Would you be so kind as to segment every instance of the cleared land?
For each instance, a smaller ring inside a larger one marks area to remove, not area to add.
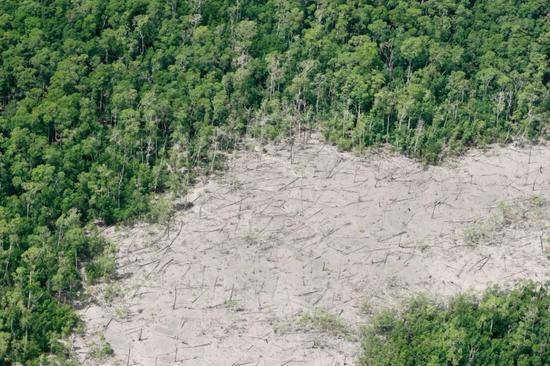
[[[80,312],[87,324],[85,335],[73,338],[76,354],[85,364],[163,365],[352,365],[357,349],[356,326],[368,318],[368,312],[394,303],[419,290],[440,297],[471,289],[482,289],[490,283],[509,283],[522,278],[549,279],[547,252],[550,220],[550,148],[542,146],[526,147],[496,147],[486,152],[475,151],[444,166],[426,168],[407,158],[382,153],[363,158],[338,152],[332,147],[313,140],[293,147],[277,145],[237,152],[229,161],[229,169],[217,178],[197,185],[180,203],[193,202],[193,206],[175,214],[168,225],[137,224],[131,227],[106,229],[105,234],[119,245],[117,282],[92,288],[95,301]],[[114,351],[114,358],[97,351],[103,335]]]

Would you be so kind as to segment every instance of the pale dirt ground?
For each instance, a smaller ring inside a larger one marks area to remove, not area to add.
[[[499,202],[513,202],[536,194],[550,199],[550,148],[542,146],[526,147],[496,147],[486,152],[474,151],[459,160],[441,166],[425,168],[408,158],[380,153],[361,158],[341,152],[316,140],[293,148],[292,162],[288,146],[267,146],[264,152],[254,149],[236,153],[223,174],[195,187],[184,199],[195,203],[191,209],[175,213],[169,227],[142,223],[129,227],[107,229],[104,234],[119,245],[117,270],[121,278],[116,285],[103,285],[95,287],[96,301],[80,312],[87,325],[85,336],[74,336],[75,353],[83,364],[130,365],[353,365],[358,351],[357,337],[325,335],[296,327],[299,312],[322,307],[341,316],[352,332],[366,319],[360,310],[365,300],[375,309],[397,303],[412,293],[423,291],[440,298],[465,290],[481,290],[491,283],[510,283],[522,278],[549,279],[548,261],[543,253],[549,224],[505,230],[500,245],[483,243],[474,247],[464,246],[463,235],[464,228],[494,212]],[[114,349],[114,357],[100,362],[89,357],[90,345],[97,341],[101,333]],[[107,287],[119,295],[108,303],[103,299]]]

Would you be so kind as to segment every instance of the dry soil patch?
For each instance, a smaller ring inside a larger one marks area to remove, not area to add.
[[[414,292],[426,291],[436,296],[444,296],[468,289],[482,289],[489,283],[507,283],[526,277],[540,280],[549,279],[543,241],[548,237],[548,210],[539,224],[503,227],[499,244],[482,242],[470,247],[464,241],[464,230],[494,213],[500,202],[521,202],[534,196],[550,199],[550,147],[538,146],[521,149],[511,146],[494,148],[486,152],[472,152],[458,161],[441,166],[426,168],[407,158],[381,154],[361,158],[340,152],[317,141],[291,149],[283,146],[268,146],[266,152],[240,151],[229,161],[229,169],[218,178],[196,186],[185,199],[194,203],[193,208],[176,213],[168,227],[143,223],[118,229],[110,228],[104,234],[119,244],[118,272],[122,279],[116,284],[97,286],[97,302],[81,311],[88,327],[84,337],[75,337],[75,349],[80,359],[86,364],[160,365],[351,365],[358,347],[353,333],[358,323],[365,319],[360,310],[365,299],[374,308],[393,303]],[[304,327],[299,320],[302,312],[312,312],[322,308],[340,317],[349,332],[326,333],[314,327]],[[89,357],[90,344],[97,341],[97,334],[103,334],[114,350],[114,357],[100,362]]]

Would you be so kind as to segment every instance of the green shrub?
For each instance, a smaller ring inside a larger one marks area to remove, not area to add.
[[[98,342],[93,345],[90,351],[90,356],[96,360],[100,361],[104,361],[113,356],[114,352],[112,347],[106,340],[104,335],[100,334]]]
[[[157,199],[150,207],[147,217],[148,220],[153,223],[165,224],[169,222],[170,218],[174,211],[171,203],[168,198],[164,197],[157,197]]]
[[[97,283],[100,280],[105,279],[114,274],[116,267],[116,250],[115,246],[111,244],[109,245],[105,244],[105,247],[102,253],[94,257],[86,266],[86,274],[88,283],[93,284]]]
[[[358,364],[371,366],[384,365],[451,365],[455,366],[466,365],[550,365],[550,298],[548,294],[548,283],[542,284],[526,282],[512,289],[489,288],[479,297],[467,294],[458,295],[445,305],[423,296],[417,296],[405,304],[402,310],[386,310],[375,316],[371,324],[365,327],[362,332],[362,353]]]

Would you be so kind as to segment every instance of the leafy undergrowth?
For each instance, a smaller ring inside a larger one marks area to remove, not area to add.
[[[550,298],[548,294],[548,283],[525,282],[511,289],[489,288],[479,297],[469,294],[462,294],[454,297],[446,306],[420,295],[407,302],[401,311],[394,309],[384,311],[375,316],[371,324],[362,330],[362,352],[359,362],[361,366],[394,365],[518,365],[550,365]]]

